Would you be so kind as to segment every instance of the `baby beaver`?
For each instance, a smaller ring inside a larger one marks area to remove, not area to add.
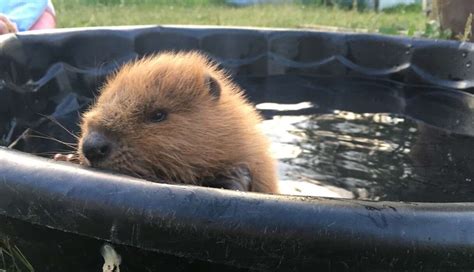
[[[97,168],[110,170],[156,182],[161,182],[198,185],[238,190],[271,193],[278,193],[275,161],[270,154],[268,141],[259,128],[261,117],[248,101],[244,98],[242,90],[230,80],[227,75],[206,57],[196,52],[185,53],[163,53],[127,64],[108,80],[96,102],[82,118],[81,135],[79,142],[78,157],[81,164]],[[57,160],[64,160],[63,156],[56,156]]]

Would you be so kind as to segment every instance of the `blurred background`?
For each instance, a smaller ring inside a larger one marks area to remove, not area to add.
[[[78,27],[124,25],[173,24],[253,26],[260,27],[298,28],[315,29],[329,31],[350,31],[432,38],[467,40],[471,40],[472,19],[470,15],[474,10],[474,1],[470,0],[178,0],[174,1],[166,0],[53,0],[57,15],[57,27]]]

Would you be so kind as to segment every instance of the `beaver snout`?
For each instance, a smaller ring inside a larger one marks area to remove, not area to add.
[[[93,166],[107,158],[111,152],[112,148],[112,143],[109,138],[106,137],[103,133],[96,131],[91,131],[84,137],[82,142],[81,149],[84,156],[90,163]]]

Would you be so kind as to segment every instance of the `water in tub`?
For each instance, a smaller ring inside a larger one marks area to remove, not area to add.
[[[385,113],[358,113],[337,110],[327,114],[299,115],[275,115],[262,123],[263,129],[272,141],[272,151],[279,161],[280,186],[283,194],[309,195],[327,197],[381,200],[430,201],[462,201],[472,198],[472,192],[460,189],[472,182],[469,162],[473,161],[474,156],[470,155],[468,146],[474,145],[473,138],[453,134],[401,115]],[[309,101],[295,104],[286,104],[264,103],[257,105],[259,109],[285,112],[313,107]]]

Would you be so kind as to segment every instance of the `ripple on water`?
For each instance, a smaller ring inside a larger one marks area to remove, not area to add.
[[[474,161],[474,157],[464,146],[474,146],[474,138],[454,135],[400,115],[383,113],[369,113],[361,114],[343,111],[335,111],[330,114],[320,114],[296,116],[276,115],[262,123],[262,128],[272,141],[272,151],[278,159],[282,193],[291,194],[378,200],[431,201],[474,201],[474,189],[466,190],[465,184],[470,183],[472,172],[469,167]]]

